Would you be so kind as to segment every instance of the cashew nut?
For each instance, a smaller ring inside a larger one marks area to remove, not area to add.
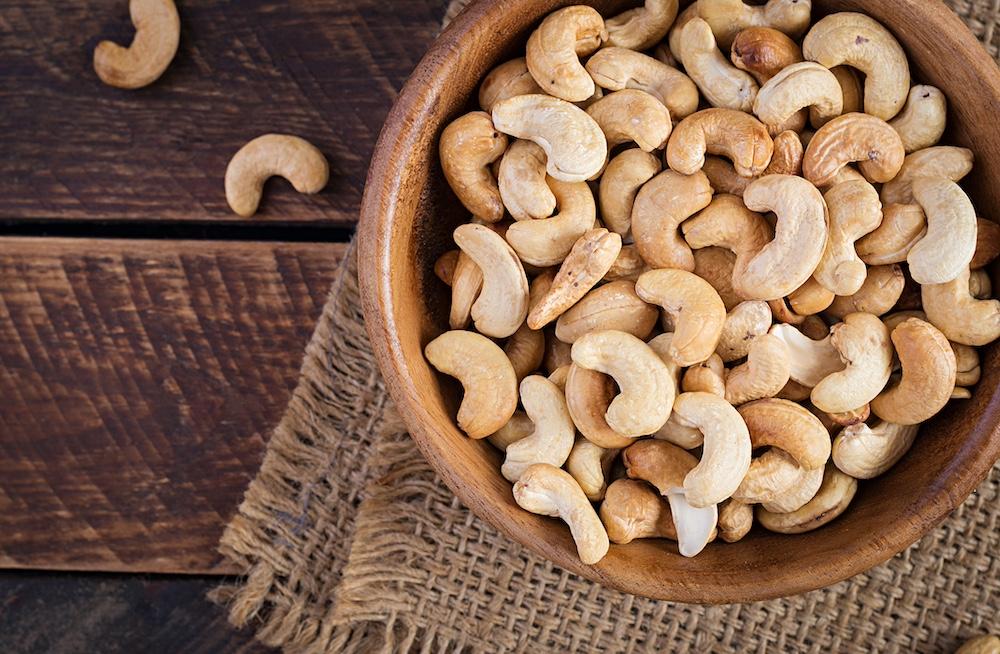
[[[914,245],[926,235],[927,229],[926,217],[918,204],[890,204],[884,206],[882,221],[879,227],[856,242],[856,252],[863,262],[872,266],[903,262]]]
[[[504,206],[498,185],[489,165],[504,155],[508,142],[507,137],[495,129],[489,114],[477,111],[463,115],[448,125],[442,134],[439,146],[440,161],[446,179],[460,201],[474,216],[491,223],[499,222],[504,216]]]
[[[658,313],[656,309],[643,301],[635,292],[635,283],[625,280],[606,284],[591,291],[572,307],[558,318],[556,325],[556,336],[567,343],[573,343],[585,334],[596,331],[617,330],[626,332],[643,340],[648,338],[656,324]]]
[[[640,149],[629,149],[614,157],[610,162],[601,178],[598,195],[602,219],[609,230],[625,236],[631,229],[631,214],[637,193],[642,186],[662,170],[662,166],[658,157]]]
[[[884,323],[875,316],[865,313],[853,313],[846,316],[843,322],[831,327],[831,344],[839,353],[846,367],[825,377],[814,387],[811,396],[812,403],[821,410],[831,414],[851,411],[872,401],[885,387],[891,374],[893,353],[889,332]]]
[[[472,307],[479,295],[483,282],[483,275],[478,265],[466,254],[460,250],[452,277],[451,291],[452,289],[449,324],[452,329],[465,329],[470,321]]]
[[[619,91],[625,89],[638,89],[653,95],[665,105],[675,119],[682,119],[697,110],[699,98],[698,89],[689,77],[676,69],[649,56],[629,49],[618,47],[608,47],[599,51],[588,60],[586,68],[594,80],[600,87],[612,91]]]
[[[457,415],[458,426],[471,438],[481,439],[497,431],[509,421],[518,405],[518,390],[516,377],[511,363],[501,348],[484,336],[473,332],[456,330],[444,333],[425,346],[425,356],[434,367],[441,372],[458,379],[464,389],[464,396]]]
[[[992,283],[990,279],[989,273],[984,270],[972,270],[970,274],[970,294],[977,299],[990,299],[992,296]]]
[[[756,337],[767,333],[772,324],[772,313],[766,302],[760,301],[746,301],[735,306],[727,315],[720,337],[716,351],[725,363],[733,362],[748,356],[752,342]]]
[[[676,42],[678,50],[677,54],[686,71],[712,106],[748,112],[753,105],[759,88],[754,78],[747,73],[733,66],[720,51],[710,25],[700,18],[694,18],[683,27]]]
[[[712,200],[712,190],[706,176],[696,169],[691,175],[665,170],[654,177],[639,190],[632,208],[631,227],[635,243],[644,261],[654,268],[677,268],[690,271],[694,269],[694,260],[690,249],[680,236],[678,227],[693,214],[707,206]]]
[[[534,424],[524,411],[519,410],[515,412],[507,423],[497,431],[486,438],[495,447],[501,451],[505,452],[510,445],[531,435],[535,429]]]
[[[563,342],[556,337],[553,330],[547,330],[544,332],[546,347],[543,362],[543,369],[551,374],[560,368],[571,365],[572,362],[570,353],[571,345]]]
[[[682,11],[680,13],[669,31],[667,44],[670,55],[676,61],[680,61],[679,52],[679,39],[684,27],[692,20],[700,17],[700,9],[698,0],[695,0]]]
[[[607,478],[612,463],[617,456],[619,451],[614,449],[604,449],[592,443],[585,438],[578,437],[566,461],[566,470],[574,477],[590,501],[599,501],[604,498],[607,487]]]
[[[795,320],[790,320],[781,315],[781,321],[800,325],[804,323],[806,317],[820,313],[829,307],[835,299],[835,294],[822,286],[815,277],[810,277],[805,284],[794,291],[788,296],[787,301],[788,306],[795,315]],[[782,309],[786,308],[782,301]],[[775,312],[776,318],[779,312]]]
[[[753,508],[749,504],[745,504],[734,499],[730,499],[723,503],[719,508],[718,529],[720,538],[724,541],[730,543],[737,542],[747,535],[752,527],[753,521]]]
[[[831,464],[826,468],[821,486],[813,498],[798,510],[788,513],[775,513],[763,508],[758,511],[757,516],[759,523],[770,531],[787,534],[796,534],[811,531],[829,523],[844,512],[856,493],[858,484],[856,479],[845,474]]]
[[[592,565],[600,561],[607,553],[610,545],[607,534],[600,519],[582,490],[570,474],[552,465],[541,463],[528,467],[513,486],[513,496],[519,506],[532,513],[561,518],[569,527],[583,564]]]
[[[706,361],[690,367],[684,372],[681,388],[684,393],[701,392],[710,393],[720,397],[725,397],[726,386],[725,377],[725,367],[721,357],[713,353]]]
[[[817,186],[827,186],[843,166],[852,162],[858,162],[863,175],[871,182],[888,182],[897,176],[904,162],[905,153],[898,133],[884,121],[871,115],[859,113],[848,113],[833,119],[818,130],[810,142],[803,159],[803,175]]]
[[[817,281],[825,288],[838,295],[845,296],[854,294],[860,289],[867,276],[867,268],[855,250],[855,241],[879,227],[883,218],[878,193],[872,185],[865,181],[839,183],[823,195],[829,210],[830,230],[825,251],[814,274]]]
[[[755,178],[741,176],[737,174],[734,167],[728,160],[715,156],[706,156],[702,171],[708,179],[713,190],[718,194],[729,194],[741,197],[745,189]]]
[[[607,410],[617,391],[611,378],[607,375],[572,364],[569,368],[565,386],[565,395],[568,408],[574,423],[582,435],[594,444],[607,449],[614,449],[626,447],[634,442],[633,438],[627,437],[617,432],[608,425],[605,417]]]
[[[643,7],[633,8],[606,20],[605,25],[608,33],[607,44],[639,51],[649,49],[665,38],[678,13],[678,0],[646,0]]]
[[[793,457],[779,448],[770,448],[758,457],[753,459],[746,475],[733,495],[733,499],[749,504],[771,501],[791,490],[795,485],[800,484],[806,471],[797,463]]]
[[[914,281],[920,284],[937,284],[951,281],[968,269],[976,248],[977,218],[971,200],[955,182],[939,178],[918,178],[912,182],[912,191],[916,202],[923,209],[928,226],[926,235],[911,248],[907,256],[910,274]]]
[[[636,245],[631,245],[623,246],[618,256],[605,276],[603,280],[608,281],[626,280],[634,282],[648,267],[639,253]]]
[[[506,236],[508,242],[521,260],[532,265],[545,267],[559,264],[565,259],[579,238],[593,228],[596,217],[596,204],[591,189],[586,182],[563,182],[551,177],[546,179],[546,186],[554,193],[559,212],[554,216],[537,220],[521,220],[509,226]]]
[[[980,358],[978,352],[975,348],[965,345],[954,343],[950,343],[956,357],[956,376],[955,385],[964,387],[973,386],[980,380],[981,375]]]
[[[972,170],[974,157],[971,150],[952,146],[934,146],[906,155],[902,166],[895,177],[883,186],[880,194],[883,204],[914,204],[912,185],[914,180],[922,177],[947,179],[956,182],[960,181]]]
[[[842,104],[842,114],[864,111],[863,102],[863,92],[861,83],[855,70],[849,66],[841,65],[829,69],[837,80],[841,90]],[[834,116],[822,117],[815,108],[811,108],[809,112],[810,123],[814,129],[818,129],[831,120]]]
[[[725,397],[732,405],[737,406],[754,400],[773,397],[783,389],[790,377],[790,365],[788,348],[779,337],[766,333],[758,336],[751,342],[747,362],[731,370],[726,381]]]
[[[822,484],[825,474],[825,467],[820,467],[810,470],[802,470],[799,479],[782,492],[777,494],[774,499],[762,503],[763,509],[773,513],[790,513],[798,510],[804,506],[816,496]]]
[[[778,447],[793,457],[800,466],[806,469],[812,469],[823,466],[830,457],[830,438],[826,429],[814,415],[798,404],[783,399],[767,398],[741,405],[738,410],[748,428],[753,448],[768,446]]]
[[[751,27],[742,30],[736,35],[731,48],[731,60],[738,69],[745,70],[755,77],[759,84],[763,85],[782,70],[791,65],[803,61],[801,50],[793,40],[780,31],[767,27]]]
[[[225,187],[227,202],[234,212],[243,217],[249,217],[255,214],[259,205],[265,182],[274,175],[286,178],[299,193],[316,194],[326,186],[329,176],[329,166],[324,156],[314,145],[296,136],[277,134],[266,134],[252,140],[242,147],[231,160],[226,170]]]
[[[984,267],[996,259],[1000,254],[1000,225],[990,220],[979,218],[977,221],[977,242],[976,251],[970,266],[974,270]]]
[[[832,451],[833,462],[840,470],[857,479],[869,479],[879,476],[895,465],[910,448],[918,432],[919,425],[900,425],[880,420],[873,428],[862,422],[844,428],[834,441]]]
[[[460,254],[460,250],[448,250],[436,260],[434,266],[435,275],[444,283],[450,287],[452,285]]]
[[[908,154],[937,144],[945,131],[947,116],[947,101],[945,95],[935,87],[927,85],[918,85],[911,88],[905,107],[899,115],[889,123],[899,133],[905,149]]]
[[[805,151],[796,131],[781,131],[773,140],[773,153],[771,161],[762,175],[782,174],[787,175],[800,175]]]
[[[811,0],[770,0],[763,6],[748,5],[741,0],[699,0],[698,4],[700,16],[711,25],[712,30],[722,46],[728,49],[739,32],[750,27],[771,27],[796,39],[804,33],[808,27],[811,19]]]
[[[588,6],[578,5],[563,8],[548,15],[528,39],[526,51],[526,63],[533,78],[546,93],[569,102],[583,102],[595,94],[595,82],[580,62],[579,57],[588,55],[597,50],[608,37],[603,18],[596,10]]]
[[[660,306],[672,320],[674,327],[674,335],[670,349],[670,357],[684,368],[709,359],[718,344],[726,317],[725,307],[717,292],[706,282],[692,273],[674,269],[660,269],[643,273],[636,283],[636,293],[646,302]]]
[[[790,371],[790,379],[809,388],[813,388],[829,375],[844,369],[845,365],[839,353],[832,343],[829,336],[819,341],[809,338],[793,326],[786,324],[775,324],[769,331],[784,341],[789,351]]]
[[[663,148],[673,128],[669,111],[658,99],[646,92],[635,89],[626,89],[608,94],[588,107],[586,111],[600,126],[606,137],[609,149],[628,142],[635,142],[642,151],[649,152]]]
[[[695,267],[695,274],[705,280],[718,292],[726,307],[730,311],[743,300],[733,288],[733,273],[735,266],[736,258],[734,254],[728,250],[720,247],[706,247],[694,251]]]
[[[575,427],[568,410],[563,392],[552,382],[545,377],[534,375],[525,378],[520,385],[521,402],[527,415],[535,427],[531,435],[508,445],[501,471],[505,478],[512,482],[516,481],[530,465],[537,463],[546,463],[559,467],[566,462],[574,443]]]
[[[874,266],[868,269],[867,277],[859,290],[851,296],[838,296],[826,311],[827,315],[840,319],[851,313],[858,312],[880,316],[886,313],[896,305],[903,292],[906,281],[900,266],[895,264],[880,266]]]
[[[968,640],[959,647],[954,654],[997,654],[1000,650],[1000,637],[993,635],[982,635]]]
[[[135,28],[135,37],[127,49],[111,41],[101,41],[95,49],[93,63],[96,74],[107,85],[125,89],[137,89],[151,84],[163,74],[173,59],[178,49],[180,33],[180,19],[173,0],[129,0],[130,17]]]
[[[496,232],[482,225],[469,223],[459,226],[454,233],[454,240],[464,253],[476,264],[483,276],[482,288],[477,299],[471,309],[471,315],[478,331],[485,335],[497,338],[504,338],[512,335],[520,327],[528,313],[528,285],[526,276],[520,261],[509,245]]]
[[[607,159],[607,142],[599,125],[583,110],[574,105],[554,97],[538,94],[531,94],[512,97],[494,104],[492,115],[493,123],[499,131],[521,139],[531,140],[542,148],[547,158],[546,168],[550,176],[564,182],[583,182],[593,177],[601,171]]]
[[[530,329],[525,322],[510,336],[504,346],[504,350],[511,362],[519,382],[541,367],[545,351],[545,338],[543,332]]]
[[[826,121],[843,113],[843,100],[841,88],[835,76],[827,69],[815,63],[803,62],[788,66],[773,77],[761,88],[753,105],[753,111],[762,122],[772,129],[787,122],[794,114],[807,107],[812,107],[820,120]]]
[[[546,157],[544,151],[536,144],[529,141],[516,140],[510,146],[501,160],[498,177],[499,191],[503,204],[515,220],[541,219],[550,216],[556,209],[557,201],[546,181]]]
[[[545,93],[528,71],[526,59],[522,57],[503,63],[492,70],[484,79],[480,86],[478,96],[480,108],[489,114],[497,103],[508,98],[523,95]]]
[[[605,496],[598,512],[612,543],[626,544],[636,539],[651,538],[666,538],[677,541],[677,533],[667,504],[661,496],[646,483],[629,479],[620,479],[615,481],[607,488]]]
[[[766,126],[751,115],[736,110],[721,108],[713,108],[697,112],[682,120],[675,128],[667,146],[667,163],[672,170],[690,175],[702,169],[706,153],[726,156],[733,162],[736,172],[741,176],[751,177],[761,174],[769,164],[773,153],[773,143]]]

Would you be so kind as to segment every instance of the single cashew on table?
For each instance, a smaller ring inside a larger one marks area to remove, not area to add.
[[[919,427],[951,403],[971,397],[981,374],[978,348],[1000,337],[1000,303],[983,268],[1000,255],[1000,227],[979,213],[959,182],[973,169],[974,152],[942,143],[948,113],[945,93],[911,78],[906,54],[892,33],[867,15],[843,11],[813,23],[809,1],[699,0],[678,14],[677,1],[649,0],[641,7],[603,18],[593,7],[569,6],[551,14],[530,34],[524,56],[498,64],[482,81],[474,111],[454,118],[439,137],[440,162],[446,179],[469,217],[439,249],[433,271],[451,298],[450,314],[432,317],[441,334],[425,343],[427,362],[464,387],[455,422],[466,435],[500,451],[494,458],[520,508],[567,523],[583,563],[591,565],[635,539],[664,539],[684,557],[741,540],[757,528],[788,535],[818,529],[849,510],[861,482],[889,472],[919,438]],[[238,180],[250,196],[234,209],[253,211],[265,175],[296,173],[257,151]]]

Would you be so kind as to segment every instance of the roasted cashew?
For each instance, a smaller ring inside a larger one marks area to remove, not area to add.
[[[810,470],[802,470],[799,479],[783,492],[776,495],[772,500],[762,503],[762,509],[774,513],[789,513],[799,510],[815,497],[821,486],[825,475],[825,467],[820,467]]]
[[[681,223],[710,203],[712,198],[712,190],[706,176],[698,170],[688,176],[668,169],[651,178],[638,192],[631,213],[631,230],[640,254],[645,262],[655,268],[677,268],[690,271],[694,269],[694,260],[690,249],[680,236],[678,229]]]
[[[821,486],[813,498],[798,510],[787,513],[774,513],[764,508],[758,511],[757,516],[759,523],[770,531],[787,534],[796,534],[811,531],[829,523],[844,512],[856,493],[858,484],[856,479],[845,474],[831,464],[826,468]]]
[[[504,63],[493,69],[484,79],[479,88],[478,98],[481,109],[490,114],[494,106],[500,101],[521,95],[545,93],[531,75],[527,66],[526,59],[522,57]]]
[[[737,542],[747,535],[752,527],[754,514],[752,506],[745,504],[734,499],[728,499],[719,508],[718,529],[720,538],[724,541],[730,543]]]
[[[743,301],[733,288],[733,273],[735,266],[736,258],[734,254],[728,250],[720,247],[706,247],[694,251],[695,267],[694,271],[696,275],[708,282],[719,294],[726,308],[730,311]]]
[[[469,223],[459,226],[454,233],[454,240],[461,249],[479,268],[483,276],[482,288],[477,299],[471,309],[471,315],[478,331],[484,335],[496,338],[506,338],[518,330],[528,313],[529,288],[524,270],[516,254],[500,235],[485,226]]]
[[[767,303],[762,301],[747,301],[739,304],[728,312],[720,337],[716,352],[724,362],[729,363],[748,356],[752,342],[756,337],[767,333],[772,323],[772,313]]]
[[[509,226],[506,236],[508,242],[521,260],[532,265],[545,267],[561,264],[580,237],[593,228],[596,217],[596,204],[591,189],[586,182],[564,182],[548,177],[545,184],[553,192],[558,208],[558,213],[551,217],[538,220],[521,220]]]
[[[608,37],[601,14],[589,6],[578,5],[563,8],[548,15],[528,39],[526,51],[526,64],[533,78],[546,93],[569,102],[582,102],[592,97],[596,89],[595,83],[578,58],[589,55],[598,49]]]
[[[101,41],[95,49],[93,63],[96,74],[105,84],[124,89],[137,89],[151,84],[163,74],[175,56],[179,45],[180,21],[174,0],[129,0],[130,17],[135,28],[135,35],[131,44],[126,48],[110,41]]]
[[[233,211],[244,218],[255,214],[260,202],[265,182],[272,176],[281,176],[288,180],[298,192],[306,194],[317,194],[326,186],[329,176],[329,166],[323,154],[309,142],[296,136],[277,134],[266,134],[250,141],[235,154],[228,165],[225,176],[225,189],[227,202]]]
[[[864,236],[855,243],[856,252],[864,263],[872,266],[904,262],[911,248],[927,233],[926,217],[918,204],[890,204],[884,206],[882,221],[878,228]]]
[[[787,319],[783,316],[781,318],[783,322],[793,322],[793,324],[803,324],[806,317],[820,313],[829,307],[835,299],[835,294],[822,286],[815,277],[810,277],[805,284],[794,291],[787,297],[787,303],[791,310],[797,316],[794,322]],[[783,309],[785,303],[781,302]]]
[[[746,475],[733,495],[733,499],[749,504],[771,501],[788,492],[796,485],[801,483],[806,472],[795,460],[792,456],[777,447],[769,449],[758,457],[753,459]]]
[[[581,561],[588,565],[597,564],[607,553],[610,545],[607,534],[600,519],[582,490],[570,474],[552,465],[542,463],[530,466],[520,477],[513,487],[513,496],[519,506],[532,513],[560,518],[568,525],[578,550]]]
[[[508,339],[504,346],[504,350],[511,362],[519,382],[541,367],[545,351],[545,337],[541,331],[531,330],[524,322]]]
[[[786,385],[775,397],[781,399],[785,399],[797,402],[808,400],[811,393],[811,388],[791,379]]]
[[[725,377],[725,367],[721,357],[713,353],[706,361],[690,367],[684,372],[681,388],[684,393],[695,392],[711,393],[719,397],[725,397],[726,386]]]
[[[649,152],[663,148],[672,130],[672,125],[669,110],[655,97],[643,91],[635,89],[627,89],[611,93],[591,104],[586,111],[598,124],[604,133],[610,150],[624,143],[635,142],[642,151]]]
[[[610,91],[619,91],[625,89],[636,89],[644,91],[659,99],[668,109],[674,119],[680,120],[697,110],[699,97],[697,87],[689,77],[673,67],[639,52],[619,47],[609,47],[599,51],[588,60],[586,68],[596,83],[601,87]]]
[[[687,72],[712,106],[748,112],[753,105],[759,88],[753,77],[747,73],[733,66],[720,51],[710,25],[700,18],[693,18],[682,28],[676,41],[678,57]]]
[[[646,0],[644,6],[627,10],[605,21],[605,26],[608,33],[607,44],[639,51],[649,49],[665,38],[678,13],[678,0]]]
[[[697,112],[682,120],[676,127],[668,142],[666,155],[669,168],[682,174],[694,174],[702,168],[706,153],[726,156],[733,162],[736,172],[743,176],[752,177],[760,174],[767,168],[773,153],[773,142],[765,125],[752,116],[743,112],[724,108],[713,108]]]
[[[791,380],[812,389],[827,376],[844,369],[845,365],[839,353],[832,343],[830,337],[819,340],[810,339],[793,326],[786,324],[777,324],[772,326],[769,333],[776,335],[784,341],[789,350],[790,372]]]
[[[989,264],[1000,256],[1000,225],[991,220],[980,218],[977,221],[977,242],[976,251],[970,266],[973,270],[982,268]]]
[[[970,274],[970,294],[977,299],[990,299],[992,296],[992,283],[988,272],[984,270],[973,270]]]
[[[646,483],[629,479],[618,479],[609,486],[599,510],[599,515],[612,542],[618,544],[626,544],[636,539],[651,538],[666,538],[677,541],[677,535],[668,506],[664,499]]]
[[[436,369],[459,380],[463,386],[465,393],[458,412],[457,421],[459,426],[470,438],[481,439],[497,431],[508,422],[517,407],[518,399],[517,381],[512,365],[501,348],[484,336],[473,332],[456,330],[444,333],[425,346],[425,356]]]
[[[589,499],[593,502],[603,500],[607,487],[607,480],[611,465],[618,454],[619,450],[602,448],[582,437],[578,437],[566,461],[566,470],[573,476]]]
[[[537,463],[547,463],[560,468],[566,461],[574,444],[575,427],[568,410],[563,392],[552,382],[545,377],[534,375],[525,378],[520,385],[521,402],[527,415],[535,427],[531,435],[508,445],[504,462],[501,468],[502,475],[512,482],[517,481],[528,467]]]
[[[981,375],[980,358],[978,352],[975,348],[965,345],[954,343],[950,343],[956,357],[956,376],[955,385],[963,387],[974,386],[980,379]]]
[[[725,399],[733,405],[737,406],[754,400],[773,397],[782,390],[790,378],[790,358],[787,346],[779,337],[765,333],[756,337],[750,345],[747,362],[731,370],[726,380]]]
[[[583,110],[569,103],[554,97],[538,94],[514,96],[495,104],[492,113],[493,123],[497,130],[517,138],[531,140],[542,148],[547,158],[546,167],[550,176],[564,182],[584,182],[599,173],[606,163],[608,149],[606,139],[599,125]]]
[[[546,347],[543,362],[543,367],[545,371],[551,374],[560,368],[571,365],[572,364],[571,353],[571,345],[563,342],[556,337],[553,330],[544,331]]]
[[[971,200],[955,182],[939,178],[918,178],[912,182],[912,191],[916,202],[923,209],[928,226],[926,235],[913,246],[907,255],[910,275],[918,284],[938,284],[951,281],[968,269],[976,248],[977,218]]]
[[[749,177],[744,177],[737,174],[733,165],[727,160],[717,156],[706,156],[702,171],[706,175],[713,190],[718,194],[728,194],[741,197],[746,187],[757,178]]]
[[[465,329],[470,322],[472,307],[479,295],[483,282],[483,275],[478,265],[466,254],[460,250],[452,276],[451,291],[451,302],[449,324],[452,329]]]
[[[668,39],[667,44],[669,53],[675,61],[679,61],[679,39],[684,27],[693,19],[701,16],[699,11],[698,0],[695,0],[682,11],[678,15],[668,34]]]
[[[896,116],[903,107],[909,91],[910,73],[905,52],[892,34],[878,22],[863,13],[843,12],[829,15],[813,25],[803,42],[803,54],[806,60],[815,61],[828,68],[844,64],[857,68],[866,75],[864,94],[864,112],[886,121]]]
[[[614,157],[610,162],[601,178],[598,195],[601,215],[607,228],[623,236],[627,235],[631,229],[631,214],[637,193],[642,186],[662,170],[662,166],[658,157],[640,149],[629,149]]]
[[[704,435],[702,461],[686,475],[683,486],[688,503],[693,507],[702,508],[716,504],[731,496],[738,487],[749,469],[751,453],[751,439],[746,425],[738,412],[724,399],[712,394],[695,392],[679,394],[674,402],[673,410],[683,420],[699,429]]]
[[[811,401],[818,409],[831,414],[851,411],[872,401],[885,387],[891,374],[893,351],[888,330],[882,321],[868,313],[853,313],[846,316],[843,322],[831,327],[831,344],[839,353],[845,365],[844,369],[830,374],[815,386],[811,394]]]
[[[770,163],[761,176],[776,174],[800,175],[804,150],[797,132],[789,130],[779,133],[773,140],[773,153]],[[702,170],[708,178],[713,189],[720,194],[730,194],[742,197],[747,186],[760,177],[744,177],[737,174],[734,167],[728,160],[714,156],[706,156]]]
[[[826,311],[827,316],[840,319],[851,313],[859,312],[880,316],[886,313],[896,305],[903,292],[906,281],[900,266],[896,264],[869,267],[866,279],[859,290],[851,296],[838,296]]]
[[[772,129],[787,122],[794,114],[807,107],[813,107],[820,119],[824,121],[843,114],[843,100],[841,88],[835,76],[827,68],[808,61],[791,65],[776,74],[761,88],[753,105],[753,113],[766,125]]]
[[[434,267],[435,276],[448,286],[452,286],[456,269],[461,252],[457,249],[450,250],[441,255],[435,262]]]
[[[801,50],[797,43],[780,31],[767,27],[751,27],[742,30],[736,35],[731,48],[731,60],[738,69],[745,70],[755,77],[759,84],[763,85],[782,70],[791,65],[803,61]]]
[[[919,425],[898,425],[881,420],[873,427],[861,423],[845,427],[835,439],[832,448],[832,460],[840,470],[857,479],[869,479],[879,476],[895,465],[910,448],[918,432]]]
[[[837,413],[827,413],[822,411],[814,406],[811,407],[820,419],[829,430],[831,425],[834,426],[833,432],[838,428],[866,422],[871,414],[870,404],[866,404],[856,409]]]
[[[530,141],[515,140],[510,146],[501,160],[498,177],[499,191],[503,204],[515,220],[542,219],[552,215],[556,208],[557,201],[546,181],[546,156],[541,147]]]
[[[806,32],[811,19],[811,0],[770,0],[763,6],[748,5],[741,0],[698,0],[699,15],[710,24],[713,32],[724,48],[728,49],[739,32],[751,27],[771,27],[796,39]]]
[[[606,415],[607,409],[617,393],[613,380],[607,375],[572,364],[569,369],[565,387],[565,396],[570,414],[576,427],[583,436],[596,445],[608,449],[616,449],[628,446],[634,442],[634,438],[625,436],[617,432],[607,424]]]
[[[477,111],[463,115],[448,125],[442,134],[439,146],[440,161],[446,179],[460,201],[475,216],[487,222],[494,223],[502,220],[505,212],[497,182],[489,165],[504,155],[508,142],[507,137],[496,130],[488,113]],[[229,176],[227,170],[227,190]]]
[[[726,317],[725,307],[717,292],[706,282],[692,273],[674,269],[660,269],[644,273],[636,283],[636,293],[646,302],[660,306],[672,320],[674,327],[674,335],[670,350],[670,357],[683,367],[699,363],[709,358],[714,352],[719,340]]]
[[[865,181],[839,183],[823,195],[829,210],[830,226],[829,238],[823,255],[814,273],[815,279],[825,288],[837,295],[845,296],[854,294],[860,289],[867,276],[867,268],[855,250],[855,242],[879,227],[883,218],[881,205],[878,193],[872,185]]]
[[[848,163],[858,162],[863,175],[871,182],[887,182],[893,179],[900,171],[904,161],[905,153],[898,133],[883,120],[866,114],[848,113],[833,119],[818,130],[810,142],[803,159],[803,175],[817,186],[825,186],[830,184],[837,172]]]
[[[907,154],[935,145],[939,142],[946,128],[947,114],[947,100],[944,94],[935,87],[927,85],[918,85],[911,88],[906,105],[900,114],[889,123],[899,134]]]
[[[529,436],[534,430],[534,424],[524,411],[517,410],[506,424],[497,431],[487,437],[488,442],[499,450],[505,452],[507,448],[511,444]]]
[[[935,178],[942,178],[957,182],[964,178],[972,170],[974,158],[972,151],[968,149],[950,146],[934,146],[906,155],[902,166],[894,178],[883,186],[880,194],[883,204],[914,204],[912,185],[914,180],[922,177]]]
[[[634,282],[623,280],[606,284],[592,290],[571,308],[559,317],[556,324],[556,334],[559,339],[572,344],[585,334],[597,331],[616,330],[623,331],[644,340],[648,338],[656,324],[659,315],[656,308],[644,302],[636,293]]]
[[[826,429],[814,415],[798,404],[783,399],[770,398],[759,400],[742,405],[737,409],[748,427],[753,448],[768,446],[778,447],[793,457],[799,465],[806,469],[812,469],[823,466],[830,457],[830,438]]]
[[[571,365],[564,365],[553,371],[547,378],[563,391],[565,394],[565,390],[569,372]]]
[[[849,66],[835,66],[829,70],[837,80],[841,90],[842,106],[842,114],[864,111],[863,102],[863,92],[861,83],[855,70]],[[809,119],[812,127],[817,130],[836,116],[822,117],[815,108],[810,108],[809,113]]]
[[[618,256],[605,276],[603,281],[613,281],[624,280],[633,281],[637,280],[640,275],[649,268],[639,253],[636,245],[631,245],[623,246]]]

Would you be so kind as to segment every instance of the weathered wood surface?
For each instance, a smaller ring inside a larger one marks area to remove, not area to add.
[[[231,571],[216,552],[216,542],[259,464],[270,429],[277,423],[294,386],[301,358],[345,248],[343,244],[200,242],[33,238],[1,238],[0,249],[0,567],[190,573]]]

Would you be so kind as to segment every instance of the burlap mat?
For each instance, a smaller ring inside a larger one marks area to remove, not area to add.
[[[705,607],[647,600],[608,590],[557,568],[506,538],[462,506],[421,457],[391,409],[363,327],[353,246],[306,352],[298,388],[270,442],[264,462],[221,541],[220,550],[246,572],[240,583],[218,589],[213,596],[228,606],[232,625],[254,629],[260,641],[292,652],[445,651],[764,651],[925,652],[952,651],[964,638],[999,631],[1000,564],[994,558],[1000,538],[1000,466],[966,503],[930,535],[886,564],[830,588],[787,599],[753,604]],[[950,3],[996,57],[1000,51],[1000,0]],[[447,17],[458,12],[453,2]]]

